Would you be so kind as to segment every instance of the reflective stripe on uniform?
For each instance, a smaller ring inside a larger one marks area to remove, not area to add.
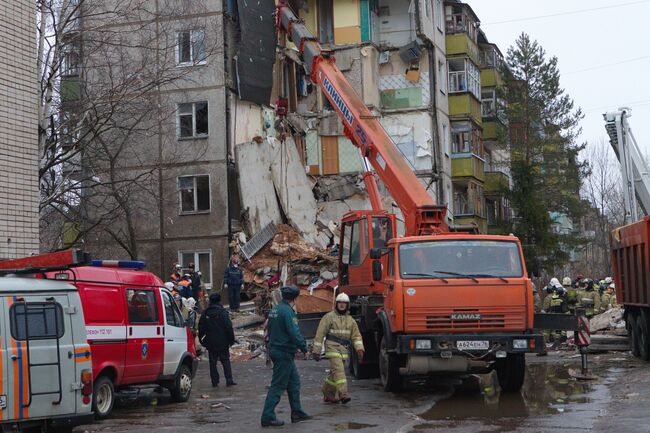
[[[333,381],[326,377],[325,382],[330,385],[335,386],[347,383],[347,379],[341,379]]]
[[[346,353],[342,354],[338,352],[325,352],[325,356],[327,357],[336,358],[348,359],[348,354]]]

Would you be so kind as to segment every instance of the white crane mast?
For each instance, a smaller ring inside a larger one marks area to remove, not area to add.
[[[637,202],[646,215],[650,209],[650,172],[631,130],[627,120],[631,115],[631,109],[620,107],[618,111],[610,112],[604,114],[607,132],[610,138],[610,143],[620,163],[623,182],[625,209],[625,223],[632,223],[639,220]]]

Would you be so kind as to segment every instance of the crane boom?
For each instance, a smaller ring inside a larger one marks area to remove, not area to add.
[[[650,174],[645,160],[631,131],[627,118],[631,116],[631,110],[627,108],[620,108],[619,111],[605,113],[606,129],[610,139],[610,143],[621,165],[621,172],[624,185],[624,195],[626,223],[638,221],[637,202],[641,207],[646,215],[650,209]]]
[[[329,51],[322,49],[317,40],[286,3],[281,1],[277,8],[276,25],[278,32],[285,32],[287,36],[297,47],[302,57],[307,75],[319,86],[340,117],[344,126],[345,135],[355,144],[389,190],[402,212],[405,223],[405,232],[406,236],[444,233],[448,230],[445,221],[447,206],[436,205],[392,140],[375,116],[373,115],[336,65],[334,56]],[[381,206],[374,178],[367,172],[364,177],[373,209],[379,211]]]

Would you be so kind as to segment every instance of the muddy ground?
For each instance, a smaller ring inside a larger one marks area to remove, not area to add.
[[[365,433],[394,432],[406,433],[447,432],[582,432],[650,432],[648,388],[650,384],[650,364],[634,359],[629,353],[612,353],[590,357],[596,380],[580,381],[573,378],[570,373],[579,370],[580,358],[572,353],[563,352],[544,357],[528,356],[526,381],[521,393],[502,395],[492,375],[474,376],[462,382],[440,380],[433,383],[413,383],[405,394],[390,394],[382,391],[378,380],[350,381],[353,399],[347,406],[323,404],[320,388],[328,362],[297,361],[302,380],[303,406],[315,419],[307,423],[286,425],[282,430],[290,432],[357,432]],[[211,388],[206,361],[201,363],[194,385],[191,400],[183,404],[171,404],[167,393],[159,394],[152,389],[143,390],[139,396],[122,400],[109,420],[78,428],[77,432],[161,432],[170,431],[217,432],[222,431],[243,432],[274,431],[259,427],[260,416],[271,372],[261,359],[234,364],[234,374],[239,386]],[[278,408],[278,418],[289,421],[289,407],[284,397]]]

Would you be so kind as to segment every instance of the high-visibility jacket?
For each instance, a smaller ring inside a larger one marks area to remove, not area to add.
[[[326,314],[320,321],[314,341],[313,346],[313,353],[321,353],[324,339],[326,340],[325,345],[325,357],[336,357],[347,358],[348,350],[348,344],[342,344],[347,342],[356,350],[364,350],[363,340],[356,321],[347,313],[342,315],[335,310]],[[328,337],[335,337],[329,340]]]

